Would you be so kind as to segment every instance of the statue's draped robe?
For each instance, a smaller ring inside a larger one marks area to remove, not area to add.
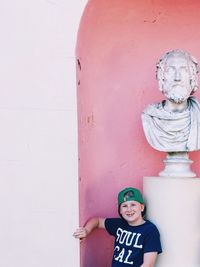
[[[145,134],[147,140],[152,147],[160,151],[169,152],[194,151],[200,149],[200,105],[198,101],[195,97],[189,97],[187,101],[188,101],[188,108],[181,112],[169,112],[164,109],[165,99],[163,102],[149,105],[142,113],[142,119],[143,127]]]

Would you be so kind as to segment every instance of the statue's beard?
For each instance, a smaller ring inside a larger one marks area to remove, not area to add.
[[[186,99],[187,100],[190,95],[190,91],[192,90],[188,90],[188,88],[186,86],[182,85],[178,84],[180,85],[173,85],[168,88],[168,89],[163,91],[167,99],[174,103],[179,104],[183,103]]]

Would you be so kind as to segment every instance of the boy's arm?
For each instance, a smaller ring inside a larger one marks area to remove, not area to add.
[[[73,235],[74,237],[82,240],[83,239],[87,237],[94,229],[99,228],[105,228],[105,218],[96,217],[92,217],[94,218],[89,219],[85,225],[84,227],[81,227],[76,230]]]
[[[144,260],[142,265],[140,266],[143,267],[154,267],[155,261],[157,256],[157,252],[147,252],[149,253],[144,253]]]

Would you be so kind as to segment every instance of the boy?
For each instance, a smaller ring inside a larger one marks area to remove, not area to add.
[[[75,238],[83,239],[87,237],[95,228],[102,228],[106,229],[109,234],[115,237],[114,251],[112,263],[112,267],[126,267],[130,266],[137,267],[153,267],[156,259],[157,255],[162,252],[160,241],[160,236],[158,230],[154,224],[147,220],[144,220],[143,218],[145,211],[145,206],[143,198],[141,192],[135,188],[129,187],[119,192],[118,197],[118,212],[121,218],[115,218],[111,219],[100,218],[96,217],[89,220],[84,227],[77,229],[74,234]]]

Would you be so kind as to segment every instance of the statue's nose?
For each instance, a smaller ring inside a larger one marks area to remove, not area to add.
[[[176,70],[175,73],[174,80],[177,81],[181,81],[181,74],[179,70]]]

